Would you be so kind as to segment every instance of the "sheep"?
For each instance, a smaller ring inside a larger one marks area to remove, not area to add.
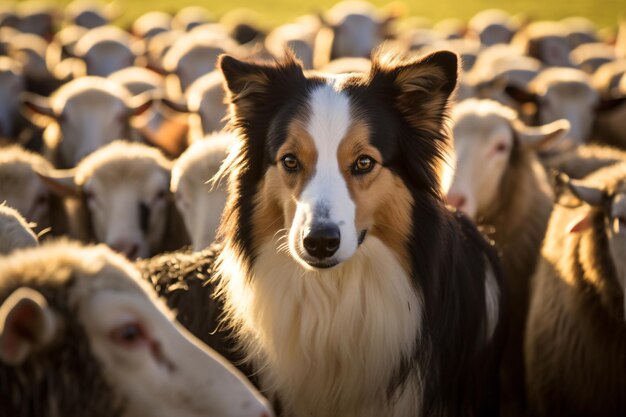
[[[568,30],[565,24],[558,22],[538,21],[529,24],[515,34],[511,42],[520,52],[531,57],[538,59],[548,66],[572,67],[569,56],[572,49],[567,38]]]
[[[589,141],[592,137],[595,114],[595,109],[600,101],[600,96],[593,86],[589,75],[580,70],[572,68],[547,68],[540,72],[525,89],[512,86],[506,89],[510,96],[522,103],[533,103],[536,109],[535,118],[535,123],[549,123],[562,118],[567,119],[571,125],[569,138],[576,144],[581,144]]]
[[[64,13],[67,21],[75,25],[89,29],[105,26],[117,18],[119,13],[114,2],[107,5],[93,0],[74,0],[65,7]]]
[[[62,200],[53,187],[49,187],[39,176],[38,172],[52,169],[52,165],[39,155],[24,149],[16,145],[5,147],[0,147],[0,203],[6,202],[10,206],[16,209],[31,223],[35,223],[35,230],[39,235],[49,230],[55,236],[65,234],[68,228],[66,211]]]
[[[598,31],[596,25],[590,20],[584,17],[575,16],[573,17],[569,17],[561,20],[561,22],[566,28],[567,33],[566,37],[572,49],[584,44],[591,43],[599,43],[600,39],[598,35]]]
[[[20,111],[19,95],[26,90],[26,82],[22,70],[22,66],[16,61],[8,57],[0,56],[0,103],[3,103],[0,107],[0,137],[6,137],[12,139],[17,138],[19,133],[22,122]]]
[[[102,146],[120,137],[128,137],[131,119],[146,111],[152,104],[153,98],[150,93],[133,96],[123,87],[113,81],[98,77],[88,76],[71,81],[61,87],[49,98],[38,96],[34,94],[24,94],[22,98],[25,108],[38,116],[30,119],[47,127],[44,133],[44,154],[57,168],[70,168],[75,166],[81,159]]]
[[[9,55],[22,65],[22,71],[26,81],[27,90],[33,92],[44,95],[48,95],[61,84],[61,81],[56,79],[49,69],[46,62],[46,52],[48,44],[42,37],[32,34],[17,34],[9,39]]]
[[[545,163],[549,170],[566,174],[569,178],[576,179],[581,179],[601,168],[622,162],[626,162],[626,152],[615,148],[599,145],[583,145],[548,159]]]
[[[626,164],[620,163],[597,171],[582,180],[561,180],[564,190],[560,195],[549,222],[538,266],[532,282],[532,293],[526,330],[525,352],[529,405],[535,416],[614,416],[626,414],[626,337],[624,291],[626,284],[624,265],[626,202]]]
[[[164,65],[164,58],[171,47],[178,39],[184,35],[184,32],[172,30],[158,33],[152,37],[145,40],[145,54],[143,58],[146,61],[145,66],[149,69],[153,70],[161,74],[167,74]]]
[[[508,13],[498,9],[488,9],[480,12],[473,16],[468,23],[468,30],[473,34],[479,38],[481,45],[490,46],[501,43],[508,44],[511,40],[518,29],[511,17]]]
[[[195,417],[213,415],[236,417],[269,417],[273,415],[268,403],[240,372],[174,322],[172,314],[130,263],[102,245],[85,247],[75,243],[63,241],[35,248],[23,249],[0,259],[0,357],[0,382],[4,388],[2,414],[10,416],[94,416],[145,417],[172,416]]]
[[[236,42],[225,34],[218,31],[211,33],[207,30],[192,32],[177,39],[165,55],[163,61],[164,68],[170,74],[168,88],[169,97],[176,98],[182,96],[190,85],[199,78],[215,69],[217,57],[221,54],[226,52],[235,53],[238,49]]]
[[[174,17],[172,24],[174,29],[189,32],[197,26],[207,23],[211,23],[216,20],[209,10],[203,7],[197,6],[188,6],[179,10]]]
[[[137,55],[139,54],[136,44],[128,33],[119,28],[112,26],[102,26],[88,31],[77,43],[75,47],[75,55],[81,59],[84,63],[84,69],[80,75],[88,75],[106,77],[114,72],[124,68],[133,66]]]
[[[46,50],[46,64],[51,71],[58,72],[60,68],[67,68],[66,72],[71,73],[73,77],[75,72],[79,71],[76,64],[76,56],[75,47],[78,42],[88,31],[86,28],[75,25],[71,25],[65,27],[57,32]]]
[[[36,0],[31,0],[17,3],[16,8],[18,19],[16,27],[21,33],[37,35],[47,40],[51,39],[57,18],[57,13],[53,4]]]
[[[315,46],[314,68],[321,68],[328,62],[334,59],[342,57],[360,57],[369,58],[373,49],[379,45],[389,34],[389,25],[399,16],[393,11],[385,15],[368,2],[356,0],[345,0],[336,4],[321,17],[323,26],[316,37]]]
[[[568,131],[568,122],[563,120],[539,127],[528,127],[521,123],[513,110],[494,101],[469,99],[458,104],[453,110],[453,121],[454,150],[456,157],[456,172],[447,196],[449,204],[466,213],[481,226],[490,231],[490,235],[500,252],[509,291],[507,346],[504,353],[502,369],[502,403],[506,410],[522,413],[525,407],[523,358],[523,335],[527,308],[529,283],[535,267],[552,207],[552,192],[544,170],[537,158],[537,151],[562,137]]]
[[[39,173],[45,180],[60,188],[65,195],[74,198],[68,203],[73,235],[85,241],[103,242],[132,259],[154,255],[163,251],[177,249],[187,243],[183,227],[179,216],[173,203],[169,190],[171,164],[159,150],[143,144],[117,140],[91,154],[81,161],[75,170],[54,170]]]
[[[228,107],[225,103],[225,92],[223,86],[223,75],[218,71],[213,71],[197,79],[187,90],[185,97],[185,102],[175,101],[165,98],[162,101],[167,107],[179,113],[188,114],[188,124],[189,126],[188,143],[192,143],[197,140],[202,138],[211,133],[220,131],[225,127]]]
[[[174,194],[177,208],[182,215],[188,233],[191,238],[193,250],[199,251],[205,248],[215,240],[216,233],[226,201],[226,190],[224,184],[216,184],[212,190],[207,184],[217,173],[231,146],[235,140],[232,133],[218,133],[193,143],[175,162],[172,171],[170,190]]]
[[[159,33],[166,32],[171,30],[173,17],[169,14],[162,11],[150,11],[135,19],[132,24],[131,33],[139,38],[146,39],[151,38]]]
[[[13,251],[19,249],[38,245],[37,238],[26,221],[17,210],[0,203],[0,256],[8,254]]]
[[[272,30],[266,38],[264,43],[265,47],[271,54],[277,58],[283,58],[285,49],[290,48],[302,62],[305,69],[313,69],[314,47],[315,39],[319,28],[319,24],[312,24],[308,21],[300,20],[300,21],[283,25]]]
[[[570,54],[570,59],[574,65],[589,74],[594,74],[598,68],[606,63],[614,61],[616,57],[614,50],[610,45],[598,42],[596,43],[584,43],[572,50]]]
[[[483,50],[479,53],[473,66],[462,78],[457,97],[459,101],[472,97],[495,100],[520,111],[520,104],[506,93],[508,87],[523,89],[540,71],[542,67],[541,62],[533,58],[521,55],[511,45],[497,44]]]

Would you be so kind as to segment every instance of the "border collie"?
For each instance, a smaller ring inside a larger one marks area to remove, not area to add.
[[[226,320],[258,378],[261,389],[280,407],[281,415],[293,417],[359,417],[447,415],[485,415],[497,409],[497,398],[489,398],[497,377],[494,330],[499,320],[499,269],[492,248],[466,219],[445,209],[440,188],[440,168],[449,140],[445,126],[449,99],[457,84],[458,59],[452,52],[440,51],[419,59],[403,59],[383,54],[374,57],[371,73],[335,76],[307,73],[292,55],[276,63],[243,62],[227,55],[219,58],[231,107],[230,126],[240,138],[221,172],[229,180],[229,199],[220,230],[224,244],[217,267]]]

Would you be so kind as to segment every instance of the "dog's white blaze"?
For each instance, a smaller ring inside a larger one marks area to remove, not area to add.
[[[220,254],[220,270],[223,275],[222,288],[227,294],[226,310],[238,329],[245,350],[259,371],[262,387],[270,397],[278,394],[286,415],[297,417],[365,417],[417,415],[421,397],[419,375],[413,373],[403,387],[388,401],[386,388],[402,358],[410,356],[421,331],[422,313],[421,293],[412,286],[411,280],[393,252],[376,237],[369,236],[352,257],[335,268],[327,270],[306,270],[284,251],[280,251],[275,240],[263,244],[249,274],[242,269],[242,264],[230,247]]]
[[[348,167],[340,167],[338,160],[338,149],[341,142],[345,137],[351,124],[350,100],[344,93],[337,91],[330,85],[323,85],[312,92],[310,99],[310,118],[307,125],[307,131],[313,139],[317,154],[317,161],[314,174],[300,195],[295,216],[290,233],[290,246],[292,250],[300,238],[302,229],[308,225],[322,221],[336,224],[340,228],[341,240],[340,247],[333,257],[340,262],[344,261],[355,253],[358,243],[358,232],[355,228],[355,205],[350,196],[349,190],[341,171]],[[327,210],[328,219],[316,219],[316,210],[321,204]]]

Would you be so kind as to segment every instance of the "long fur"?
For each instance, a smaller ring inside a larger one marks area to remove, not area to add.
[[[370,235],[354,256],[332,271],[307,272],[284,252],[274,239],[257,238],[264,233],[275,230],[277,239],[285,231],[280,212],[258,224],[254,222],[263,200],[264,178],[286,125],[305,106],[309,92],[327,82],[323,77],[305,77],[299,64],[291,57],[276,65],[257,65],[222,57],[221,64],[228,86],[232,112],[230,127],[240,135],[240,143],[232,151],[224,171],[230,180],[229,199],[220,230],[225,244],[218,261],[221,295],[226,306],[226,319],[261,379],[261,388],[284,407],[284,415],[362,415],[486,415],[495,413],[497,399],[489,398],[497,380],[495,338],[490,340],[486,298],[494,295],[485,289],[490,267],[497,283],[501,285],[499,263],[491,246],[468,220],[445,209],[439,187],[439,170],[448,141],[444,125],[447,115],[447,100],[456,84],[457,62],[455,55],[441,52],[419,60],[404,61],[389,57],[375,57],[370,74],[345,77],[343,89],[370,129],[369,141],[381,151],[384,165],[408,191],[410,202],[405,213],[411,222],[398,251],[380,242],[376,234],[384,239],[384,225]]]

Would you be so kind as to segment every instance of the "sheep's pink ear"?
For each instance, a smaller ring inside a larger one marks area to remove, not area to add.
[[[58,169],[46,170],[39,168],[35,168],[35,172],[43,181],[46,186],[54,193],[63,197],[77,197],[80,193],[80,187],[75,184],[75,169],[64,169],[66,170]]]
[[[587,211],[587,212],[583,214],[576,218],[566,226],[567,233],[576,233],[581,232],[590,228],[592,224],[592,218],[591,211]]]
[[[18,365],[24,362],[34,352],[46,346],[53,340],[58,328],[58,319],[41,293],[27,287],[23,287],[18,289],[9,296],[0,307],[0,361],[10,365]]]

